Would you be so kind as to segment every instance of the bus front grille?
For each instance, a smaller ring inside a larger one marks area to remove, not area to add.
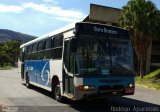
[[[112,85],[106,85],[108,86],[104,85],[106,86],[101,86],[100,85],[99,90],[119,90],[124,88],[124,86],[122,85],[116,85],[110,86]]]

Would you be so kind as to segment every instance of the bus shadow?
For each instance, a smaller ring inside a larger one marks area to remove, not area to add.
[[[139,109],[140,112],[141,110],[140,109],[152,109],[149,111],[160,111],[160,105],[153,104],[148,102],[141,101],[129,98],[117,96],[113,97],[109,97],[105,99],[86,100],[76,101],[74,101],[67,99],[64,100],[64,104],[70,105],[69,106],[69,107],[81,112],[116,112],[114,111],[122,112],[126,112],[126,111],[130,112],[134,112],[138,111],[136,109]],[[52,93],[46,90],[42,89],[38,87],[32,86],[32,88],[33,90],[51,98],[54,100]],[[26,85],[24,84],[23,84],[24,86]],[[156,110],[151,110],[154,109]],[[149,110],[145,110],[147,111]]]
[[[89,101],[80,101],[75,103],[71,103],[71,105],[70,106],[75,109],[82,112],[134,112],[141,111],[146,112],[146,111],[150,112],[152,111],[159,112],[160,110],[160,103],[159,105],[137,100],[124,97],[116,96],[118,97],[111,97],[104,99],[95,100]]]
[[[29,89],[31,89],[37,92],[42,94],[51,98],[53,98],[53,96],[51,92],[36,86],[32,85],[31,86]],[[25,86],[27,85],[24,83],[21,84],[24,86]],[[28,87],[26,87],[26,88],[27,88]]]

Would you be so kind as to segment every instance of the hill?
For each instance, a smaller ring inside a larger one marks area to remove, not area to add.
[[[26,42],[27,42],[34,39],[35,38],[37,37],[35,36],[33,36],[25,34],[19,32],[11,31],[13,30],[0,29],[0,41],[14,40],[19,40],[23,42],[23,43]]]

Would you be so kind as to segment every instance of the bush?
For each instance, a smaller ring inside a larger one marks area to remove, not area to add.
[[[5,67],[0,67],[0,70],[8,70],[14,68],[13,66],[3,66]]]

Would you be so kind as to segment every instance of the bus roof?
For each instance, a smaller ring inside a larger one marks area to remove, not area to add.
[[[128,34],[127,30],[124,29],[119,27],[107,25],[106,24],[102,24],[89,22],[76,22],[78,23],[74,23],[61,28],[56,30],[44,35],[37,38],[33,40],[28,42],[21,45],[20,48],[30,45],[36,42],[40,42],[38,41],[43,40],[55,35],[59,35],[58,34],[66,32],[74,29],[76,24],[80,24],[82,25],[80,26],[84,26],[83,30],[87,30],[85,29],[88,28],[87,31],[90,31],[91,28],[89,28],[94,26],[92,25],[100,26],[104,26],[108,27],[112,29],[116,29],[119,33],[124,35]],[[85,27],[87,26],[83,24],[90,24],[90,27]],[[103,32],[98,32],[101,33]],[[77,25],[79,26],[81,25]]]
[[[65,32],[71,30],[75,28],[75,23],[71,24],[70,24],[66,26],[56,30],[44,35],[37,38],[28,42],[21,45],[20,48],[24,47],[39,41],[45,39],[46,39],[52,36]]]

